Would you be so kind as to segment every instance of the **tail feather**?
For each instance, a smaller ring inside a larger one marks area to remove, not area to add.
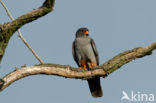
[[[100,83],[100,77],[96,77],[94,78],[88,79],[88,83],[90,90],[91,93],[93,97],[102,97],[103,95],[102,89]]]

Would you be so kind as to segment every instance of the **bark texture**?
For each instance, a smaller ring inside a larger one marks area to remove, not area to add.
[[[5,50],[8,44],[10,38],[14,33],[15,32],[24,25],[38,19],[39,18],[47,14],[53,10],[54,6],[54,1],[56,0],[45,0],[45,1],[41,7],[25,14],[21,16],[14,20],[14,21],[2,24],[0,24],[0,63],[5,52]]]
[[[41,74],[50,75],[55,75],[67,78],[83,79],[84,80],[97,76],[100,77],[105,77],[113,72],[118,69],[125,64],[131,61],[137,59],[135,58],[140,58],[149,55],[151,55],[153,50],[156,49],[156,42],[155,42],[150,45],[144,48],[140,47],[129,50],[119,54],[106,62],[103,64],[94,68],[91,70],[85,70],[77,68],[72,67],[68,65],[50,64],[43,64],[31,66],[27,67],[28,66],[24,66],[20,68],[17,68],[12,72],[6,75],[2,78],[0,80],[0,91],[4,90],[4,89],[17,80],[21,79],[28,76]],[[14,33],[16,31],[20,28],[25,24],[29,23],[47,14],[53,10],[54,6],[54,1],[56,0],[45,0],[45,1],[41,7],[30,12],[21,16],[14,20],[14,21],[3,24],[0,24],[0,63],[5,51],[5,49],[7,46],[10,38]]]
[[[97,76],[100,77],[105,77],[110,74],[114,71],[118,69],[125,64],[137,58],[140,58],[149,55],[151,55],[153,50],[156,49],[156,42],[155,42],[150,45],[144,48],[140,47],[129,50],[119,54],[103,64],[94,68],[91,70],[84,70],[79,68],[75,68],[68,65],[52,64],[43,64],[31,66],[29,67],[25,66],[18,69],[16,69],[12,72],[3,77],[0,81],[0,91],[4,90],[7,87],[12,83],[15,82],[15,81],[31,75],[43,74],[48,75],[55,75],[67,78],[83,79],[84,80]]]

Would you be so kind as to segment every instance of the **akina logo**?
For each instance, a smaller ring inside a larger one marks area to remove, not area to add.
[[[149,94],[138,92],[131,91],[129,94],[127,92],[123,91],[122,90],[122,94],[121,101],[125,101],[138,102],[149,102],[147,103],[151,102],[154,102],[155,101],[155,97],[154,94],[150,93]]]

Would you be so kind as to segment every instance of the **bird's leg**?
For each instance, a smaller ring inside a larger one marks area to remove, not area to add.
[[[85,66],[84,64],[83,67],[86,71],[87,67],[86,64]]]
[[[94,62],[89,62],[88,64],[90,69],[91,69],[95,66],[96,66],[98,65]]]
[[[87,65],[85,64],[87,64],[85,60],[81,60],[81,65],[83,65],[79,68],[82,69],[82,68],[86,70],[87,69]]]
[[[85,69],[86,71],[87,67],[88,66],[84,65],[79,68],[81,69]]]

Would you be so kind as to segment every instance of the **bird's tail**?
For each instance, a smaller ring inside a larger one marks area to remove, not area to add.
[[[90,90],[91,93],[93,97],[102,97],[103,94],[102,89],[100,83],[100,77],[96,77],[94,78],[88,79],[88,83]]]

